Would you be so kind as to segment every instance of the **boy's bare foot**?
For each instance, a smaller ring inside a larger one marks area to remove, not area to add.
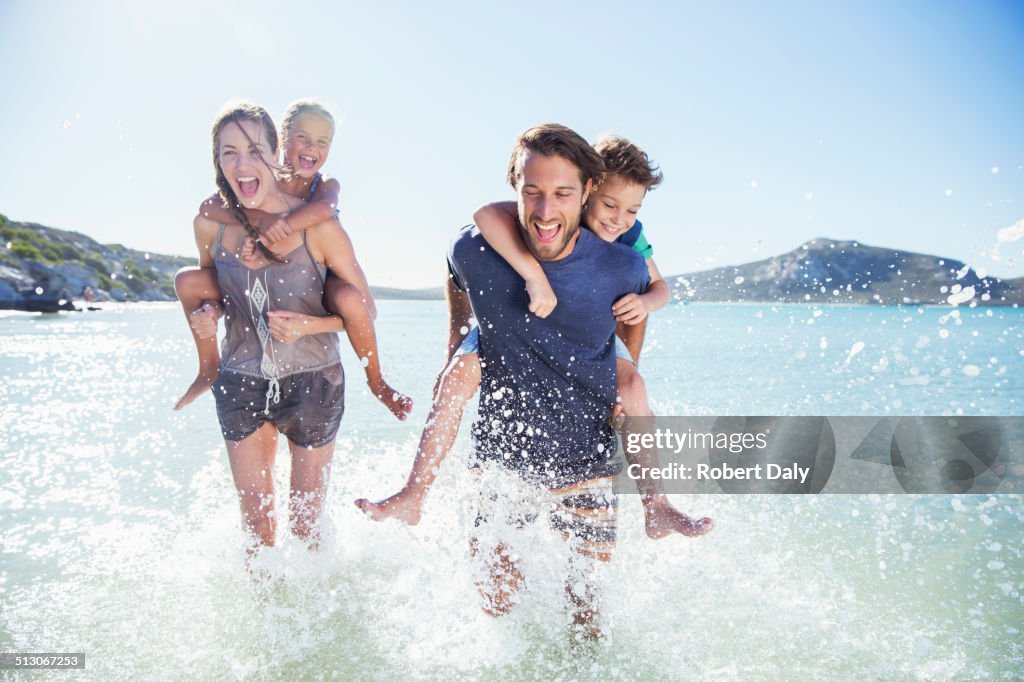
[[[401,421],[405,421],[413,410],[413,400],[409,397],[395,390],[382,379],[377,382],[368,380],[367,384],[374,396],[392,412],[396,418]]]
[[[411,526],[416,525],[420,522],[422,500],[403,490],[385,499],[375,502],[362,498],[355,501],[357,507],[376,521],[380,521],[390,518],[394,518]]]
[[[199,374],[181,398],[176,403],[173,409],[177,411],[191,403],[210,388],[217,378],[217,373],[215,372],[211,375]]]
[[[646,525],[646,533],[652,539],[659,539],[674,533],[679,533],[688,537],[698,537],[711,531],[714,527],[714,522],[710,517],[704,517],[697,521],[674,508],[666,498],[660,498],[659,500],[651,503],[645,507]]]

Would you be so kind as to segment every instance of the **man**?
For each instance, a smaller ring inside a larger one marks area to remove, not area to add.
[[[650,281],[644,258],[627,246],[605,242],[580,227],[582,208],[603,167],[599,156],[583,138],[564,126],[546,123],[523,132],[510,158],[508,182],[517,190],[520,233],[527,247],[540,262],[560,302],[550,316],[542,319],[528,314],[528,298],[521,279],[472,226],[463,229],[451,245],[448,292],[451,336],[467,325],[472,311],[479,324],[481,377],[479,415],[472,428],[476,459],[515,471],[529,484],[548,491],[556,504],[549,522],[569,540],[578,554],[607,562],[614,546],[617,502],[611,484],[620,467],[615,458],[615,436],[606,420],[615,402],[614,319],[611,306],[626,293],[644,293]],[[481,586],[485,610],[497,616],[510,610],[523,575],[501,542],[488,555],[490,581]],[[697,536],[711,529],[710,519],[694,522],[674,509],[656,488],[643,490],[649,533],[657,538],[674,531]],[[587,634],[596,635],[592,591],[569,593],[577,609],[575,618]],[[478,516],[477,525],[489,522],[493,509]],[[642,453],[643,464],[650,465],[653,453]]]
[[[523,577],[504,541],[482,548],[482,527],[497,520],[516,526],[533,520],[547,507],[550,524],[571,544],[577,568],[590,560],[609,561],[615,543],[617,502],[612,483],[621,465],[615,458],[615,434],[606,422],[616,398],[613,303],[627,293],[642,293],[650,282],[644,258],[627,246],[603,241],[580,226],[583,205],[604,168],[600,157],[586,141],[566,127],[547,123],[522,133],[511,156],[507,178],[518,194],[519,229],[524,242],[540,263],[560,303],[545,319],[530,314],[523,280],[485,241],[473,225],[463,228],[452,243],[449,259],[449,353],[456,351],[474,315],[480,328],[479,363],[465,364],[454,358],[439,380],[440,393],[457,372],[475,375],[457,383],[480,387],[479,417],[473,426],[475,460],[481,470],[514,471],[524,484],[517,489],[481,495],[476,535],[471,542],[474,554],[486,556],[489,578],[479,585],[486,611],[497,616],[509,612]],[[414,525],[419,522],[422,501],[448,448],[420,447],[404,490],[376,503],[362,498],[355,503],[374,519],[395,518]],[[642,488],[648,535],[656,539],[675,531],[692,537],[710,531],[711,519],[695,521],[675,510],[650,480]],[[595,636],[593,592],[588,580],[569,581],[585,588],[568,590],[577,622],[587,635]],[[650,450],[626,457],[644,466],[657,467],[657,456]],[[438,416],[432,412],[423,439],[432,444],[431,424]],[[459,424],[444,424],[447,439],[453,440]],[[450,397],[462,403],[472,395],[472,390]]]

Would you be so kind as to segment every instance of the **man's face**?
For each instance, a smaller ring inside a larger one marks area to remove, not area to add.
[[[589,180],[585,188],[581,183],[579,169],[569,161],[557,155],[547,156],[527,151],[524,160],[522,175],[517,186],[520,228],[526,245],[536,258],[541,261],[560,260],[571,252],[579,232],[581,212],[591,185]]]

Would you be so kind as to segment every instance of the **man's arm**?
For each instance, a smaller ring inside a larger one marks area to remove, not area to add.
[[[461,343],[468,330],[470,321],[473,314],[467,293],[458,288],[453,276],[449,274],[446,284],[446,297],[448,304],[449,332],[447,357],[449,360]]]

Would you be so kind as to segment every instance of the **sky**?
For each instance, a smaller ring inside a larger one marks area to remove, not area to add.
[[[514,197],[504,178],[511,146],[521,130],[545,121],[563,122],[591,140],[608,131],[629,137],[661,165],[666,181],[648,196],[640,212],[662,273],[675,274],[759,260],[823,237],[942,255],[1002,277],[1024,277],[1024,239],[1004,245],[993,258],[998,232],[1024,217],[1024,2],[955,2],[649,3],[307,2],[97,2],[0,0],[0,121],[10,155],[0,170],[0,212],[9,218],[83,232],[97,240],[160,253],[194,255],[191,222],[200,201],[214,189],[208,126],[225,100],[242,97],[264,105],[277,117],[292,99],[312,96],[325,100],[340,122],[325,170],[342,182],[341,217],[371,284],[404,287],[440,286],[448,241],[482,203]]]

